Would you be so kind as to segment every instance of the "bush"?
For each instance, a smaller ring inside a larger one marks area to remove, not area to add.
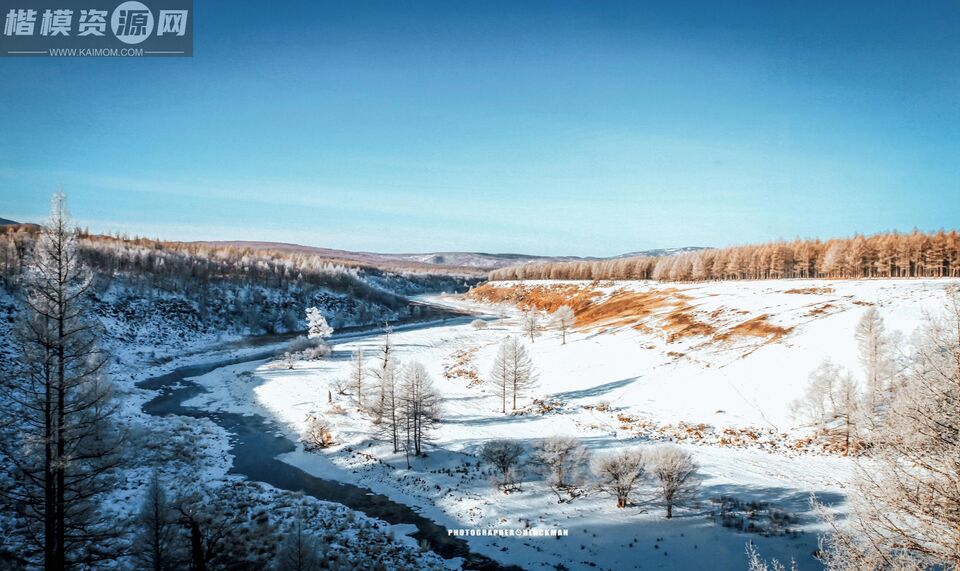
[[[332,431],[332,426],[322,415],[312,414],[308,419],[306,431],[303,438],[307,445],[312,448],[317,449],[327,448],[335,443]]]
[[[486,321],[482,319],[477,319],[471,322],[471,326],[476,330],[481,330],[486,329],[488,325]]]

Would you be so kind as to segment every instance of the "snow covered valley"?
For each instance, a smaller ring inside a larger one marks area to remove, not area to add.
[[[310,419],[321,415],[330,423],[334,444],[318,452],[301,443],[279,459],[316,477],[359,485],[412,508],[450,530],[500,530],[502,535],[465,535],[471,550],[501,562],[526,568],[673,569],[743,569],[746,565],[745,544],[752,540],[765,555],[796,560],[802,570],[821,567],[814,557],[823,524],[810,507],[811,493],[841,517],[853,460],[820,443],[794,413],[793,404],[805,394],[811,372],[826,358],[855,372],[860,369],[854,330],[864,311],[874,306],[903,345],[926,315],[941,310],[947,280],[768,281],[676,285],[647,282],[492,282],[465,296],[429,296],[423,300],[483,315],[484,325],[463,321],[438,326],[394,331],[389,335],[392,357],[402,367],[421,362],[442,397],[442,419],[421,457],[408,458],[380,437],[371,414],[357,412],[356,392],[349,387],[354,354],[360,349],[371,369],[385,336],[379,333],[335,341],[331,356],[317,361],[262,359],[225,366],[193,379],[207,390],[185,403],[188,407],[265,417],[296,442],[307,433]],[[702,480],[696,500],[678,509],[671,520],[649,490],[626,508],[617,508],[612,498],[585,485],[575,498],[562,497],[528,468],[518,489],[506,495],[493,486],[490,467],[479,459],[480,446],[492,439],[516,439],[527,449],[544,438],[561,435],[578,437],[592,456],[671,440],[693,454]],[[501,396],[489,378],[502,339],[512,336],[522,339],[536,370],[537,384],[512,412],[501,413]],[[558,298],[577,309],[577,322],[562,344],[559,331],[545,326],[532,340],[524,334],[522,309],[554,310]],[[504,537],[503,530],[564,530],[560,537],[528,531]]]

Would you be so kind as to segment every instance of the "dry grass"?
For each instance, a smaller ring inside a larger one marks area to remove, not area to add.
[[[810,287],[808,288],[797,288],[786,290],[783,293],[792,294],[822,295],[832,294],[835,290],[833,288],[825,287]]]
[[[606,296],[596,289],[598,283],[588,284],[557,284],[496,286],[485,284],[473,289],[469,295],[477,300],[489,303],[511,303],[523,309],[534,309],[550,312],[565,304],[574,310],[576,328],[591,328],[602,333],[626,326],[645,333],[662,334],[669,343],[696,338],[704,338],[713,342],[725,342],[745,338],[758,338],[770,342],[778,341],[793,330],[770,323],[768,314],[752,318],[728,328],[723,327],[724,316],[748,315],[748,311],[720,308],[707,313],[698,313],[687,295],[673,288],[661,288],[644,291],[617,290]]]
[[[814,307],[807,312],[806,316],[813,317],[829,314],[828,313],[837,307],[832,304],[826,303],[821,305]]]
[[[728,341],[740,338],[752,337],[765,338],[770,342],[776,341],[788,335],[793,329],[792,327],[783,327],[770,323],[768,314],[764,314],[741,323],[714,336],[715,340],[720,341]]]

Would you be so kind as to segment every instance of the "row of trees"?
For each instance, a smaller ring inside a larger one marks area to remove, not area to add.
[[[549,263],[509,267],[492,271],[488,278],[493,281],[539,279],[596,280],[630,280],[689,281],[800,278],[889,278],[912,277],[960,277],[960,233],[941,231],[934,233],[915,232],[908,234],[888,233],[839,239],[783,241],[765,244],[701,250],[664,257],[636,257],[596,261]]]
[[[424,447],[441,418],[442,408],[441,397],[424,365],[416,361],[403,365],[395,355],[392,342],[390,329],[386,328],[381,343],[377,348],[370,366],[362,348],[356,349],[353,354],[349,381],[342,392],[346,394],[352,393],[358,412],[369,415],[373,421],[378,437],[391,443],[394,453],[404,451],[408,468],[412,457],[424,455]]]
[[[893,382],[883,388],[877,412],[869,421],[863,457],[857,460],[851,500],[851,514],[843,526],[829,519],[836,531],[825,539],[824,549],[826,566],[832,570],[877,569],[960,569],[960,291],[954,286],[949,291],[945,314],[931,317],[914,334],[902,366],[894,373]],[[886,366],[881,359],[878,369],[881,379],[886,375]]]
[[[695,501],[699,487],[698,466],[688,452],[674,445],[661,445],[636,448],[604,455],[592,461],[588,451],[576,437],[552,437],[537,443],[527,457],[526,464],[530,470],[542,476],[557,495],[559,502],[570,501],[589,490],[595,490],[614,497],[618,509],[658,496],[665,506],[667,518],[672,518],[674,507]],[[480,451],[481,458],[493,467],[496,475],[493,482],[505,493],[518,491],[524,474],[522,466],[526,451],[523,445],[514,440],[494,440],[486,443]],[[648,483],[653,489],[644,494],[638,492]]]
[[[417,307],[411,307],[405,296],[430,291],[457,291],[464,287],[466,277],[426,267],[410,272],[399,267],[381,266],[331,258],[304,251],[174,242],[77,233],[75,237],[79,258],[96,276],[91,285],[98,297],[114,283],[141,299],[170,294],[182,296],[195,306],[201,322],[210,323],[218,317],[237,327],[266,332],[296,330],[306,305],[320,305],[351,323],[369,323],[417,312]],[[0,285],[16,292],[34,244],[42,234],[31,226],[0,226]]]

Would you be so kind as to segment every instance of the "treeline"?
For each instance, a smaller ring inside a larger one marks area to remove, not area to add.
[[[417,310],[407,299],[408,295],[437,291],[461,291],[478,279],[447,273],[428,274],[389,269],[343,260],[334,260],[306,252],[280,251],[224,245],[170,242],[140,238],[94,235],[79,231],[77,238],[78,256],[93,275],[93,307],[98,314],[111,315],[119,311],[132,320],[140,318],[153,306],[156,310],[171,313],[178,319],[205,327],[246,329],[253,333],[290,331],[301,328],[305,307],[317,306],[340,327],[374,323],[407,317]],[[19,288],[39,234],[35,226],[0,226],[0,286],[12,292]]]
[[[802,278],[865,278],[960,277],[960,236],[957,231],[941,231],[934,233],[913,232],[907,235],[894,232],[866,236],[858,235],[851,238],[781,241],[765,244],[701,250],[664,257],[639,257],[594,261],[534,264],[510,267],[492,271],[489,275],[490,281],[546,279],[559,280],[632,280],[685,281]]]
[[[434,274],[393,271],[343,260],[333,260],[306,253],[193,243],[170,242],[147,239],[97,235],[81,232],[78,236],[80,254],[85,264],[102,276],[124,275],[141,280],[168,291],[179,291],[189,282],[209,282],[223,280],[245,284],[282,289],[290,285],[317,286],[363,299],[369,298],[381,302],[400,302],[390,293],[392,281],[413,282],[396,285],[401,290],[429,289],[446,286],[453,289],[464,282],[464,276],[440,273]],[[20,274],[38,231],[31,226],[19,225],[0,229],[0,277],[8,284]]]

